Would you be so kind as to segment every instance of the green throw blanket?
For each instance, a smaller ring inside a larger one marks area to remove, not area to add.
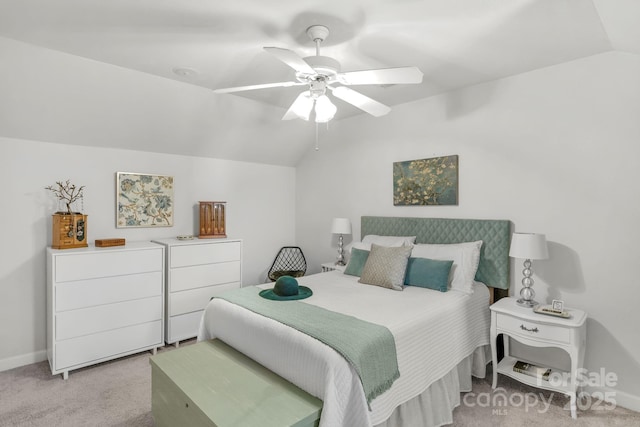
[[[393,383],[400,375],[398,368],[395,341],[390,331],[385,327],[299,301],[276,301],[264,299],[258,295],[260,288],[251,286],[227,292],[215,297],[243,307],[258,314],[268,317],[302,332],[330,346],[343,356],[355,369],[361,381],[368,404],[375,398],[390,388]]]

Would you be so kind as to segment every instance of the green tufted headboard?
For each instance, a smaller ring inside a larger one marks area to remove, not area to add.
[[[488,286],[505,290],[509,289],[509,249],[511,233],[511,223],[507,220],[448,219],[442,218],[381,217],[371,216],[362,216],[361,221],[361,238],[368,235],[405,236],[416,236],[416,243],[431,243],[436,244],[457,243],[482,240],[483,242],[479,267],[476,276],[476,280],[482,282]]]

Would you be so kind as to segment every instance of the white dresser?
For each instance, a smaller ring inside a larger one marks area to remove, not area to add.
[[[62,373],[64,379],[68,379],[68,371],[138,352],[156,349],[164,344],[163,332],[164,280],[164,247],[150,242],[129,242],[125,246],[97,248],[92,245],[87,248],[59,250],[47,248],[47,352],[52,374]]]
[[[201,316],[205,307],[212,297],[225,291],[241,287],[241,275],[242,241],[235,239],[207,239],[179,240],[174,238],[154,240],[154,242],[165,245],[167,254],[166,271],[166,297],[165,342],[179,346],[179,341],[197,336]]]

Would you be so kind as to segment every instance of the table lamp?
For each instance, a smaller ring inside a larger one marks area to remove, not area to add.
[[[532,288],[534,281],[532,277],[531,260],[540,260],[548,258],[548,250],[545,234],[523,233],[513,233],[510,247],[509,256],[515,258],[524,259],[524,266],[522,283],[523,287],[520,291],[520,298],[516,301],[519,305],[527,307],[535,307],[538,303],[534,300],[535,292]]]
[[[338,246],[338,254],[337,259],[335,265],[341,266],[345,265],[344,257],[343,244],[343,235],[350,235],[352,231],[350,220],[347,218],[334,218],[332,224],[331,233],[339,235]]]

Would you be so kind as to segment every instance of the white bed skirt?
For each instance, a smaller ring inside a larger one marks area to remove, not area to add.
[[[472,387],[472,376],[482,378],[486,377],[486,365],[491,360],[489,345],[478,347],[475,352],[463,360],[443,377],[435,382],[421,394],[396,408],[386,421],[374,427],[436,427],[453,423],[453,411],[460,403],[460,393],[471,391]]]

